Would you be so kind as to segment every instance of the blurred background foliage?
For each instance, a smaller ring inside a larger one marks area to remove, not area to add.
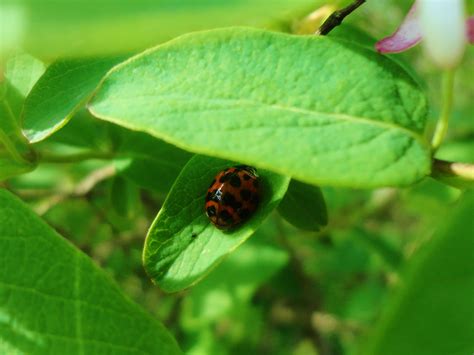
[[[164,294],[149,281],[142,268],[141,255],[147,229],[163,202],[167,191],[191,154],[171,148],[172,164],[165,164],[152,151],[166,151],[167,145],[143,133],[132,132],[95,119],[85,110],[80,110],[66,126],[46,141],[35,145],[39,150],[73,154],[91,150],[114,151],[114,159],[78,161],[74,163],[43,163],[33,172],[10,179],[4,185],[29,203],[47,222],[91,257],[113,277],[127,294],[165,324],[173,333],[185,352],[191,354],[354,354],[361,349],[367,335],[380,318],[389,299],[400,284],[400,275],[410,260],[432,237],[461,195],[460,191],[428,178],[411,187],[403,189],[351,190],[322,187],[328,210],[329,225],[319,232],[307,232],[296,229],[282,219],[276,211],[249,240],[195,287],[177,294]],[[132,54],[187,31],[237,24],[260,26],[283,31],[308,33],[319,24],[320,19],[313,22],[305,16],[326,3],[336,6],[346,5],[348,1],[279,0],[185,1],[103,1],[5,0],[0,3],[3,40],[2,55],[14,52],[18,43],[47,66],[56,58],[68,58]],[[447,140],[437,154],[440,158],[473,163],[474,156],[473,85],[474,52],[471,45],[457,76],[455,109]],[[359,27],[376,38],[386,36],[396,28],[410,6],[412,1],[369,1],[347,20],[348,24]],[[432,106],[431,118],[438,117],[440,74],[426,59],[419,46],[396,57],[415,69],[429,93]],[[432,119],[428,132],[435,126]],[[37,71],[45,70],[38,64]]]

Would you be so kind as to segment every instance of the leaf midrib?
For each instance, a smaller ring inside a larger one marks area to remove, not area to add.
[[[368,125],[378,126],[390,130],[398,130],[418,141],[423,146],[427,146],[427,142],[423,138],[421,134],[399,125],[390,122],[374,120],[369,118],[338,113],[333,113],[311,110],[292,106],[278,105],[244,99],[209,98],[204,101],[208,103],[217,102],[230,103],[243,106],[267,107],[279,111],[286,111],[295,113],[299,113],[318,118],[321,118],[318,116],[325,116],[339,120],[350,122],[355,122]],[[178,95],[159,95],[153,94],[145,95],[141,94],[128,98],[120,98],[120,101],[131,100],[135,100],[140,97],[148,97],[150,96],[157,97],[164,100],[171,98],[184,101],[188,103],[191,101],[197,101],[202,102],[203,100],[192,96]],[[93,101],[89,109],[93,115],[106,119],[111,118],[118,118],[120,117],[107,116],[96,112]],[[180,112],[170,112],[166,115],[178,114]],[[335,123],[330,121],[327,125]],[[110,102],[112,98],[108,98],[108,102]],[[100,90],[105,81],[98,89]],[[199,109],[195,109],[195,111],[199,111]],[[208,111],[215,111],[211,109]]]

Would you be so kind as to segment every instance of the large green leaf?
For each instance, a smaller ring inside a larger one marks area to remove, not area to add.
[[[218,229],[211,224],[204,211],[205,197],[210,183],[218,172],[233,165],[228,161],[197,155],[189,160],[173,186],[165,202],[147,235],[144,252],[144,261],[145,269],[152,279],[165,291],[172,292],[183,289],[197,282],[226,256],[252,235],[268,214],[276,207],[286,192],[289,182],[289,178],[277,175],[264,170],[258,170],[262,180],[262,198],[258,209],[252,217],[241,226],[228,231]]]
[[[144,131],[191,151],[260,166],[311,184],[363,187],[410,184],[428,174],[430,169],[430,153],[428,145],[422,136],[426,118],[426,99],[414,80],[393,61],[365,48],[341,40],[324,37],[296,36],[250,29],[232,28],[187,35],[139,55],[116,67],[107,76],[90,104],[90,110],[96,116],[132,129]]]
[[[135,304],[125,297],[107,275],[98,269],[90,259],[76,249],[42,221],[20,201],[5,190],[0,191],[0,353],[5,354],[25,353],[30,354],[134,354],[138,353],[161,354],[177,354],[179,350],[174,340],[160,323],[149,316]]]
[[[44,139],[65,125],[72,116],[85,102],[108,70],[125,58],[123,56],[103,59],[65,60],[56,62],[49,66],[46,71],[33,88],[25,101],[22,116],[22,128],[30,142],[37,142]]]
[[[402,280],[400,288],[388,306],[388,310],[371,340],[369,350],[362,354],[373,354],[396,355],[400,354],[415,355],[452,355],[471,354],[474,350],[474,240],[473,235],[474,193],[467,193],[445,225],[411,261]]]
[[[321,0],[231,0],[73,0],[38,1],[34,0],[8,0],[5,5],[0,4],[0,21],[6,25],[2,27],[5,40],[0,43],[0,60],[2,50],[7,51],[19,46],[30,52],[46,58],[91,56],[142,50],[181,34],[193,31],[233,25],[264,25],[273,20],[285,17],[297,10],[305,9],[309,10],[314,9]]]

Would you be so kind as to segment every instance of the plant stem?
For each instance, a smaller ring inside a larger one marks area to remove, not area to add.
[[[442,142],[446,133],[448,128],[449,118],[451,114],[453,99],[454,75],[454,70],[450,69],[445,71],[443,76],[442,89],[442,104],[441,113],[436,126],[434,134],[432,140],[432,148],[434,153],[438,149]]]
[[[474,164],[463,163],[457,162],[452,162],[434,159],[433,164],[433,175],[437,176],[438,175],[442,175],[446,177],[453,177],[474,182]]]
[[[29,149],[26,142],[23,142],[24,138],[21,135],[19,128],[15,127],[16,119],[14,115],[8,102],[5,100],[1,103],[3,106],[3,110],[6,112],[7,116],[4,123],[0,125],[0,146],[2,143],[10,157],[18,163],[23,164],[29,165],[34,161],[35,157],[34,153]],[[21,145],[25,154],[23,154],[17,149]],[[15,136],[15,134],[17,139],[14,142],[11,138],[11,136]],[[6,133],[10,131],[10,135]]]
[[[44,152],[40,152],[40,161],[46,163],[70,163],[81,162],[81,161],[94,159],[99,160],[111,160],[115,155],[109,152],[88,152],[78,153],[66,155],[59,155],[52,153]]]
[[[334,28],[340,25],[344,19],[346,17],[354,11],[363,4],[367,0],[355,0],[354,2],[346,7],[331,14],[326,20],[320,27],[316,34],[321,35],[326,35]]]

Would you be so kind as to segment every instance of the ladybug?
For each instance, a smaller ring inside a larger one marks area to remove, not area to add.
[[[260,179],[257,174],[256,169],[248,166],[238,165],[224,170],[218,173],[210,185],[206,197],[205,209],[207,215],[212,223],[217,227],[223,229],[229,228],[239,224],[248,219],[258,207],[260,196]]]

